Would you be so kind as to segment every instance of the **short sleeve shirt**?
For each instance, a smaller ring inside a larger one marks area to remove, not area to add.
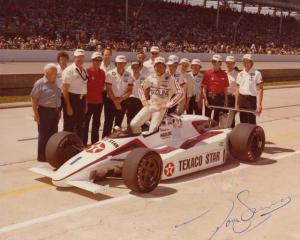
[[[44,77],[36,81],[30,94],[30,96],[36,98],[39,106],[47,107],[52,108],[59,108],[61,105],[61,91],[59,87],[58,87],[56,83],[49,83],[46,77]]]
[[[122,76],[118,73],[116,67],[115,69],[108,72],[106,78],[106,83],[112,85],[112,90],[115,97],[120,97],[127,91],[128,87],[129,86],[133,86],[133,79],[131,75],[128,71],[125,70]]]
[[[225,90],[229,85],[228,78],[226,72],[222,70],[218,71],[209,70],[205,72],[203,80],[203,85],[206,85],[207,87],[208,92],[210,92],[216,94],[223,93]]]
[[[228,92],[230,94],[234,94],[236,92],[237,86],[236,79],[237,81],[238,70],[237,72],[234,68],[234,70],[230,72],[226,71],[228,78],[229,83]]]
[[[239,93],[243,95],[247,95],[256,96],[257,94],[257,90],[256,86],[259,84],[263,83],[262,77],[261,73],[253,68],[251,68],[249,72],[247,72],[244,70],[239,73],[237,77],[237,85],[239,85]]]
[[[200,71],[197,75],[194,75],[191,71],[189,74],[190,76],[189,81],[191,81],[187,83],[188,87],[187,85],[188,93],[188,97],[196,96],[196,101],[199,101],[200,99],[201,91],[201,87],[203,79],[203,75]]]
[[[70,93],[77,94],[86,94],[87,92],[87,87],[88,75],[85,69],[83,67],[81,71],[74,63],[73,63],[64,70],[62,74],[62,80],[63,84],[70,84],[69,91]]]

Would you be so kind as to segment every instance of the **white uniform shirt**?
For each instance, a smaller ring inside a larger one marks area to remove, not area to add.
[[[203,79],[203,75],[200,71],[197,75],[194,76],[192,72],[189,72],[190,78],[187,80],[192,81],[189,83],[188,81],[187,85],[188,97],[196,96],[196,99],[194,100],[199,101],[200,99],[201,91],[201,87]]]
[[[106,83],[111,84],[112,86],[112,90],[115,97],[120,97],[123,95],[124,95],[128,88],[128,86],[132,86],[133,84],[133,79],[131,75],[128,71],[125,70],[122,76],[118,73],[116,68],[107,73],[106,79]]]
[[[70,84],[69,91],[70,93],[79,94],[86,94],[87,92],[87,84],[88,76],[86,71],[83,67],[81,72],[77,67],[75,63],[74,63],[70,65],[63,71],[62,76],[62,83],[65,84]]]
[[[144,67],[146,67],[150,73],[150,74],[154,73],[154,59],[153,61],[150,57],[150,59],[144,62]]]
[[[115,64],[112,62],[111,61],[107,67],[104,63],[104,61],[102,61],[100,66],[100,70],[101,68],[105,73],[106,74],[110,71],[114,69],[115,68]]]
[[[132,74],[133,84],[133,88],[131,97],[139,98],[140,100],[142,97],[142,93],[140,92],[144,90],[142,90],[142,85],[146,78],[144,75],[140,74],[140,76],[136,79]]]
[[[261,73],[253,68],[251,68],[249,72],[247,72],[244,70],[239,73],[237,77],[237,85],[239,85],[239,93],[243,95],[248,95],[255,96],[257,95],[257,91],[256,86],[261,83],[263,82]]]
[[[237,77],[239,72],[234,69],[230,72],[226,71],[228,78],[229,83],[228,92],[230,94],[235,94],[237,87],[237,82],[236,84]]]
[[[60,65],[58,63],[56,67],[57,69],[57,78],[56,83],[59,88],[63,87],[62,86],[62,74],[63,70],[62,70]]]

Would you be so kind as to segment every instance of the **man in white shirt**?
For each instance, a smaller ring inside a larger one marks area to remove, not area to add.
[[[187,100],[188,109],[187,107],[187,114],[194,114],[201,115],[202,113],[203,98],[201,88],[202,87],[203,75],[200,70],[201,70],[202,66],[201,61],[198,59],[193,59],[191,63],[191,72],[188,73],[191,77],[191,83],[187,83],[187,86],[188,92],[191,92],[191,98],[190,96]]]
[[[114,69],[115,68],[115,64],[112,61],[112,50],[109,48],[105,48],[102,53],[103,59],[102,63],[101,61],[100,69],[102,69],[107,75],[107,71],[108,73],[109,71]]]
[[[102,138],[110,135],[114,124],[115,128],[120,128],[125,114],[126,106],[126,101],[132,93],[133,84],[133,80],[131,74],[127,71],[125,69],[127,62],[126,57],[122,55],[118,55],[115,60],[116,68],[108,72],[106,76],[106,87],[108,96],[107,101],[107,109],[109,110],[105,116],[104,126]]]
[[[141,51],[136,54],[137,60],[138,60],[141,67],[140,73],[144,76],[147,77],[151,74],[149,69],[148,68],[144,66],[145,54],[143,51]]]
[[[154,73],[154,66],[155,60],[159,55],[159,47],[155,46],[152,46],[150,50],[150,59],[144,62],[144,66],[151,72],[149,73]]]
[[[86,102],[87,84],[88,76],[86,71],[83,65],[85,58],[85,51],[81,49],[77,49],[74,53],[74,62],[63,71],[62,76],[62,89],[64,100],[64,131],[75,132],[79,137],[83,138],[83,125],[84,117],[86,109]]]
[[[251,54],[247,54],[243,56],[243,63],[244,69],[238,74],[237,79],[237,95],[236,104],[237,108],[247,109],[256,111],[258,113],[262,113],[263,85],[262,74],[253,67],[254,63]],[[249,123],[256,124],[256,116],[251,113],[240,112],[240,123]]]
[[[57,79],[56,83],[60,89],[62,86],[62,73],[64,69],[68,66],[69,56],[67,52],[59,52],[57,55]]]
[[[238,73],[239,73],[235,68],[235,60],[234,56],[227,56],[226,59],[226,68],[227,66],[226,73],[228,78],[229,86],[227,89],[228,95],[228,107],[235,107],[236,100],[236,96],[237,84],[236,82]],[[235,119],[234,119],[231,126],[233,128],[235,125]]]
[[[143,95],[142,91],[142,85],[146,78],[141,72],[142,67],[139,61],[136,60],[131,62],[131,67],[133,82],[133,88],[132,93],[130,97],[127,102],[127,115],[126,113],[127,119],[127,124],[129,125],[131,121],[135,116],[143,107],[143,105],[141,99]]]

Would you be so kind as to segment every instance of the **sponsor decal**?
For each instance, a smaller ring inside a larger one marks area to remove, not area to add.
[[[151,87],[150,90],[150,95],[156,95],[162,98],[164,98],[168,97],[169,93],[169,89],[161,88],[155,88]]]
[[[164,169],[164,174],[168,177],[172,176],[175,170],[175,166],[174,164],[170,162],[171,163],[167,163]]]
[[[160,137],[164,139],[167,138],[171,137],[172,133],[170,129],[166,128],[160,128]]]
[[[187,159],[181,160],[179,162],[179,171],[184,171],[202,166],[202,165],[205,160],[205,164],[211,164],[217,162],[221,160],[220,156],[220,152],[218,151],[219,152],[214,152],[196,156]]]
[[[206,154],[205,158],[206,160],[206,164],[214,163],[220,161],[220,152],[214,152]]]
[[[105,148],[105,144],[103,142],[99,142],[99,143],[93,145],[86,149],[86,152],[93,153],[98,153],[104,150]]]
[[[116,141],[112,139],[107,139],[107,138],[102,141],[104,141],[108,142],[114,146],[116,148],[120,147],[119,146],[119,145]]]
[[[182,160],[179,161],[179,171],[183,171],[187,170],[201,166],[202,166],[203,158],[203,157],[204,156],[200,155],[198,156],[197,156],[190,158]]]

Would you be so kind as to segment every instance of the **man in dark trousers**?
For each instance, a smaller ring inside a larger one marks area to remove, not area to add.
[[[105,73],[101,68],[100,70],[100,65],[102,61],[102,56],[100,52],[94,52],[91,57],[92,61],[92,66],[86,70],[89,77],[87,85],[87,112],[85,116],[83,142],[86,147],[88,140],[89,125],[92,117],[91,145],[99,141],[99,135],[100,121],[103,104],[103,94],[105,82]]]
[[[125,114],[126,106],[126,102],[132,93],[133,84],[133,80],[130,72],[126,71],[125,67],[127,63],[126,57],[123,55],[118,55],[115,59],[116,68],[108,72],[106,76],[106,89],[108,94],[107,105],[109,112],[105,115],[105,119],[103,133],[102,138],[110,135],[112,130],[113,125],[117,129],[121,129],[122,122]]]
[[[261,73],[257,70],[254,67],[253,59],[251,54],[247,54],[243,56],[243,63],[244,69],[238,74],[237,79],[237,97],[236,102],[237,108],[241,108],[255,111],[260,114],[262,111],[263,87],[263,82]],[[249,123],[256,124],[256,117],[253,113],[240,112],[240,123]]]
[[[64,131],[75,132],[83,140],[83,123],[85,115],[86,107],[86,102],[87,84],[88,76],[86,71],[83,65],[85,58],[85,52],[81,49],[77,49],[74,53],[74,63],[69,66],[64,70],[62,75],[63,81],[62,89],[64,98],[65,107],[63,108],[64,112]]]
[[[38,125],[38,155],[37,160],[41,162],[46,162],[45,151],[46,145],[49,139],[52,135],[58,131],[58,123],[60,116],[61,96],[61,92],[60,88],[56,84],[57,75],[57,71],[56,64],[51,63],[44,66],[44,77],[40,79],[35,83],[30,95],[31,96],[33,113],[34,113],[34,119]]]
[[[229,85],[228,78],[226,72],[221,69],[222,60],[221,56],[216,54],[217,55],[213,55],[211,62],[212,62],[212,68],[204,73],[202,88],[204,101],[206,107],[205,114],[207,117],[211,117],[212,109],[207,106],[211,105],[222,106],[227,106],[227,89]],[[225,112],[218,109],[214,109],[214,114],[213,119],[219,123],[219,116],[221,112]]]

